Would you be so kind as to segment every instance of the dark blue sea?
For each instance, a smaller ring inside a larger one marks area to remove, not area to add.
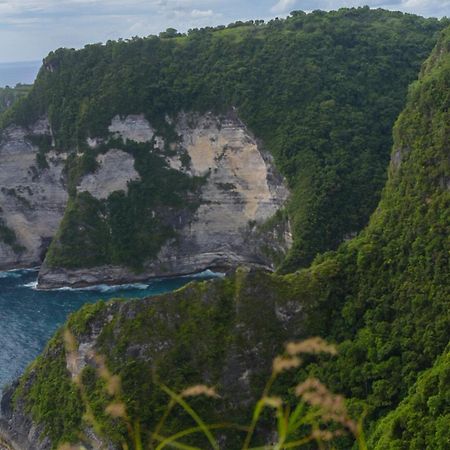
[[[23,270],[0,272],[0,389],[22,373],[26,367],[43,349],[46,343],[60,325],[64,323],[69,314],[79,309],[83,304],[95,302],[100,299],[123,298],[140,298],[152,296],[177,289],[196,279],[208,279],[218,276],[209,271],[196,275],[170,279],[154,280],[141,284],[114,287],[103,285],[81,290],[65,289],[46,291],[39,291],[35,289],[37,276],[37,271]]]
[[[18,83],[25,84],[32,84],[36,77],[40,67],[43,63],[40,61],[32,61],[30,62],[22,62],[0,63],[0,87],[8,86],[13,87]]]

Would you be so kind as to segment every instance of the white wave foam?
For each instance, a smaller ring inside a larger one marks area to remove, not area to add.
[[[35,268],[31,268],[33,269],[15,269],[7,271],[0,272],[0,279],[11,278],[19,278],[25,274],[28,273],[32,272],[36,272],[39,270]]]
[[[149,280],[148,283],[136,283],[113,285],[100,284],[86,287],[75,288],[68,286],[52,289],[41,289],[47,291],[90,291],[104,293],[109,293],[126,290],[145,290],[150,288],[154,282],[161,282],[165,280],[164,278],[159,278],[157,279]],[[181,277],[179,278],[199,279],[224,277],[225,273],[214,272],[210,270],[207,270],[200,273],[187,275]],[[34,290],[38,289],[38,284],[37,281],[25,284],[23,286]]]
[[[0,272],[0,279],[11,278],[19,278],[21,275],[17,273],[9,272]]]
[[[109,293],[124,290],[130,290],[134,289],[143,290],[147,289],[151,286],[149,284],[139,283],[132,284],[114,285],[109,285],[103,284],[90,286],[86,287],[74,288],[67,286],[63,287],[54,289],[47,289],[45,290],[54,291],[91,291],[105,293]]]
[[[183,278],[194,278],[192,279],[201,278],[207,278],[205,277],[214,278],[222,278],[226,276],[226,274],[224,273],[218,272],[214,272],[208,269],[202,272],[183,276]]]

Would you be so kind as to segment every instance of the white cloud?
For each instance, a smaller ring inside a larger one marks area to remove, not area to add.
[[[212,9],[204,10],[195,9],[190,12],[191,17],[196,18],[212,17],[214,14],[214,13]]]
[[[426,15],[443,16],[443,15],[450,16],[450,0],[402,0],[401,5],[401,9],[413,13]]]
[[[271,12],[272,12],[276,14],[288,13],[294,7],[297,2],[297,0],[278,0],[278,1],[273,7],[272,5]]]
[[[231,23],[237,20],[246,20],[259,18],[268,19],[278,16],[284,16],[294,9],[310,10],[317,9],[331,10],[346,6],[355,6],[367,4],[371,6],[404,11],[429,16],[450,16],[450,0],[0,0],[0,61],[39,60],[51,50],[62,46],[78,48],[89,42],[103,42],[109,39],[126,38],[136,35],[142,36],[156,34],[170,26],[184,32],[191,28]]]

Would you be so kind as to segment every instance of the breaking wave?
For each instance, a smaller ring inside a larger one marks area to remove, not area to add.
[[[0,271],[0,279],[11,278],[19,278],[28,273],[33,272],[37,272],[38,270],[39,269],[17,269],[6,271]]]
[[[135,283],[111,285],[103,284],[95,285],[84,287],[75,287],[65,286],[53,289],[39,289],[43,291],[87,291],[105,293],[112,293],[117,291],[132,290],[146,290],[158,283],[163,282],[168,280],[168,278],[157,278],[145,283]],[[178,278],[191,279],[203,279],[224,277],[225,273],[214,272],[210,270],[207,270],[199,273],[186,275]],[[38,285],[37,280],[29,283],[24,284],[23,287],[30,288],[36,290],[38,289]]]

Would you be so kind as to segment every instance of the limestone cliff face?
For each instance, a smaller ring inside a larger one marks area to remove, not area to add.
[[[139,175],[134,168],[134,158],[127,153],[117,149],[111,149],[106,154],[102,154],[97,157],[98,168],[95,173],[85,176],[77,188],[78,192],[88,192],[94,197],[98,199],[106,199],[112,192],[119,191],[127,191],[128,181],[139,180]]]
[[[202,202],[192,221],[182,228],[177,242],[170,242],[162,250],[158,259],[162,260],[176,273],[190,272],[196,266],[203,268],[225,266],[251,262],[272,267],[273,262],[262,254],[258,237],[257,226],[262,224],[274,215],[283,205],[287,199],[288,192],[281,178],[276,172],[270,155],[261,150],[244,125],[235,117],[220,119],[211,115],[193,117],[182,114],[177,124],[177,132],[182,139],[181,147],[191,159],[187,169],[192,175],[207,176],[207,182],[202,189]],[[289,232],[287,228],[278,247],[278,251],[286,251],[290,244]],[[180,154],[170,160],[171,167],[181,167]],[[273,246],[278,242],[274,238]]]
[[[143,271],[137,274],[127,267],[107,265],[69,270],[63,267],[51,267],[44,262],[39,278],[40,286],[46,288],[64,285],[78,285],[125,282],[157,276],[169,276],[190,273],[209,268],[227,268],[242,264],[254,264],[273,269],[275,256],[282,257],[291,245],[289,225],[285,219],[262,231],[262,226],[280,210],[288,198],[289,193],[281,176],[277,173],[270,155],[266,153],[234,112],[222,117],[211,114],[182,113],[173,119],[165,118],[178,136],[175,142],[167,142],[142,115],[118,116],[112,118],[108,131],[110,138],[150,145],[149,149],[165,159],[168,166],[192,177],[205,177],[198,200],[196,212],[175,214],[167,212],[167,219],[176,231],[176,237],[166,242],[157,256],[146,261]],[[40,265],[46,249],[56,234],[68,200],[66,181],[63,171],[68,152],[54,149],[46,155],[48,168],[40,169],[37,163],[38,147],[33,144],[33,136],[52,135],[49,121],[43,118],[30,129],[11,127],[4,131],[0,147],[0,187],[1,217],[8,228],[16,234],[17,248],[0,241],[0,268]],[[103,146],[97,157],[97,167],[95,171],[84,176],[78,181],[77,192],[87,192],[100,201],[105,201],[112,192],[128,190],[128,183],[140,180],[133,155],[108,144],[109,138],[90,137],[87,143],[94,151]]]
[[[47,155],[48,168],[39,169],[37,162],[38,147],[32,144],[32,138],[51,134],[49,123],[46,119],[42,119],[28,129],[16,126],[11,126],[3,131],[0,143],[0,217],[6,226],[15,233],[18,247],[14,250],[10,245],[0,241],[0,269],[40,265],[46,249],[57,230],[66,205],[68,196],[65,187],[62,173],[64,166],[65,154],[61,153],[51,152]]]

